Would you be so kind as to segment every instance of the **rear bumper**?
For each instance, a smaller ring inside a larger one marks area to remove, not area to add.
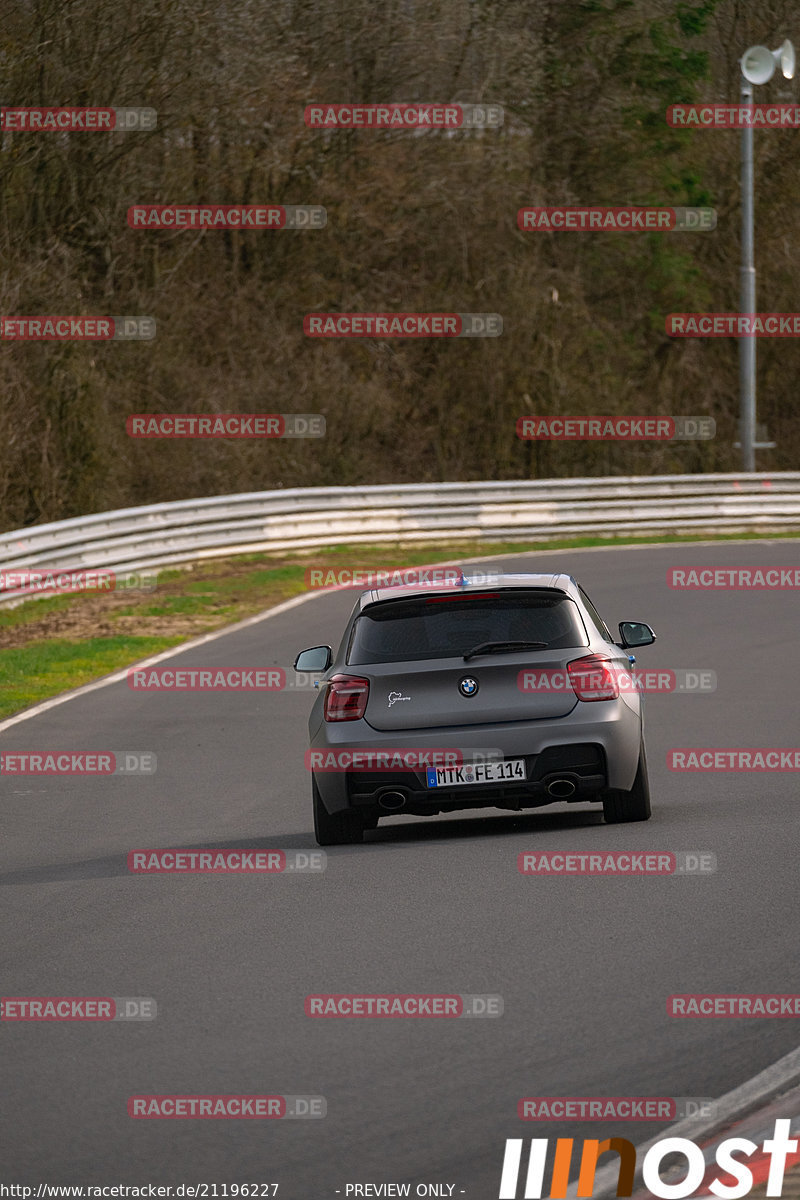
[[[314,776],[325,807],[332,813],[350,808],[387,816],[389,811],[378,803],[382,795],[393,790],[405,795],[405,804],[396,811],[420,814],[479,807],[524,808],[562,801],[598,801],[603,787],[631,789],[636,774],[641,740],[641,715],[621,700],[588,704],[579,703],[570,715],[555,722],[515,722],[511,724],[379,733],[362,721],[324,724],[318,729],[310,749],[323,751],[390,750],[461,750],[465,761],[499,752],[502,757],[525,759],[527,781],[437,788],[427,788],[424,768],[399,771],[314,771]],[[574,781],[575,791],[570,797],[553,795],[547,789],[554,776],[567,776]]]
[[[539,755],[525,755],[527,781],[427,788],[422,771],[394,773],[390,779],[375,773],[351,773],[346,776],[349,806],[359,811],[374,810],[386,815],[393,810],[422,815],[476,807],[497,807],[515,810],[567,800],[572,802],[597,800],[599,791],[607,784],[607,770],[602,747],[587,744],[549,747]],[[570,794],[554,794],[549,788],[558,789],[575,788]],[[392,797],[400,795],[405,799],[403,807],[392,803]]]

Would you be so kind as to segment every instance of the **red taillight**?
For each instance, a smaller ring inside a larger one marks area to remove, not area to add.
[[[330,681],[327,687],[324,708],[324,717],[326,721],[344,721],[361,719],[364,715],[369,693],[369,680],[361,677],[337,674]]]
[[[618,699],[619,694],[619,686],[617,674],[611,660],[599,655],[589,655],[568,663],[567,668],[572,687],[579,700],[587,702]]]

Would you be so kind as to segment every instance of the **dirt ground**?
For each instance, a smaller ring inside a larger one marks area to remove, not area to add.
[[[17,648],[39,641],[58,639],[77,641],[92,638],[130,635],[164,637],[192,637],[280,601],[287,589],[285,582],[265,583],[262,589],[243,588],[241,593],[229,587],[231,580],[249,575],[258,570],[281,567],[297,561],[275,559],[261,564],[229,562],[198,565],[160,584],[156,590],[149,592],[138,591],[89,593],[72,597],[69,604],[54,611],[44,611],[39,619],[35,616],[37,604],[46,607],[46,601],[31,600],[25,623],[6,624],[4,619],[19,610],[0,610],[0,648]],[[207,582],[213,587],[216,582],[225,582],[226,588],[217,605],[222,611],[216,615],[212,601],[203,613],[175,613],[152,615],[145,611],[152,606],[160,606],[167,598],[185,595],[187,582]],[[115,616],[119,610],[132,610],[125,615]]]

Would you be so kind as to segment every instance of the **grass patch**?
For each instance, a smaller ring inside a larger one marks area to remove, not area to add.
[[[0,687],[0,717],[6,717],[24,708],[113,672],[137,660],[157,653],[185,639],[180,638],[130,636],[113,638],[89,638],[78,641],[56,640],[37,642],[21,647],[4,650],[2,655],[3,681]]]

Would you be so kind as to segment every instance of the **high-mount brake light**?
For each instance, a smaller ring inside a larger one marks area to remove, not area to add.
[[[498,599],[501,594],[497,593],[474,592],[466,593],[461,590],[450,595],[445,595],[427,598],[426,603],[450,602],[454,601],[460,601],[466,598],[473,599]]]

